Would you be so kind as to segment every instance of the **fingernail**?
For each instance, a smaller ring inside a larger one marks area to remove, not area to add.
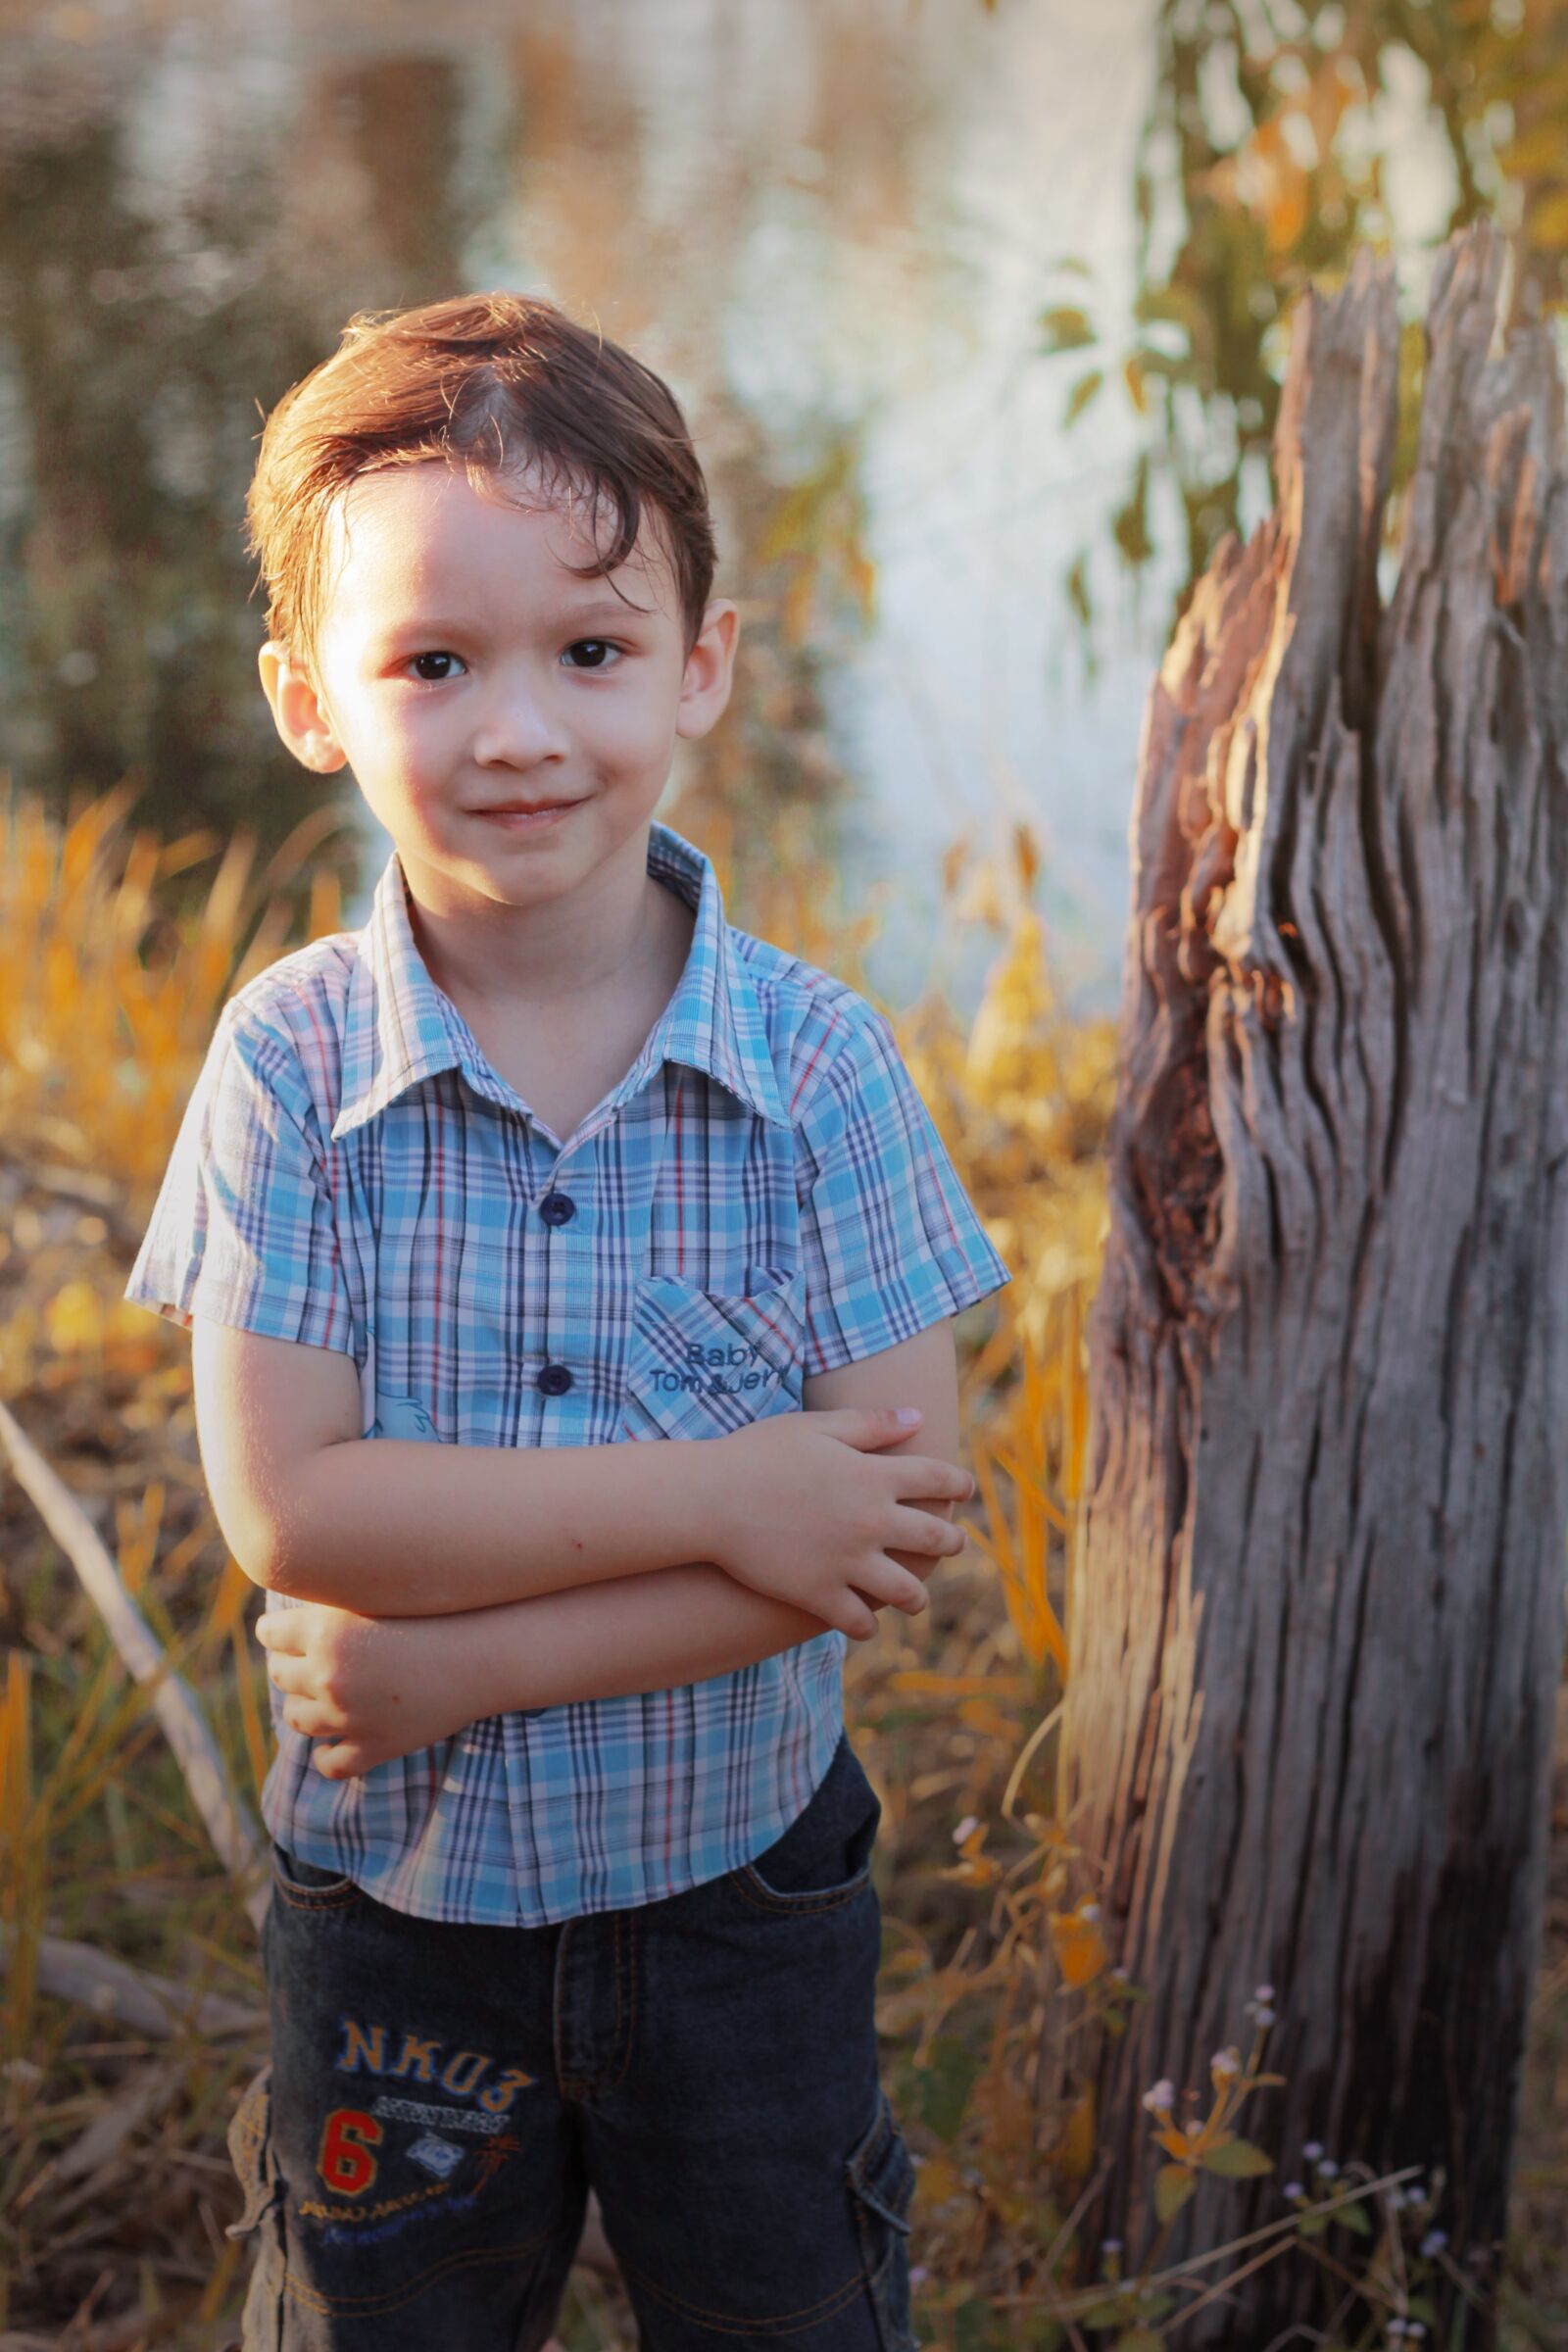
[[[919,1409],[911,1407],[905,1407],[896,1409],[894,1417],[899,1424],[911,1425],[918,1422],[921,1417]]]

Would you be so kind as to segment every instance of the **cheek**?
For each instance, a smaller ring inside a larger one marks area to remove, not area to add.
[[[365,710],[356,740],[368,773],[391,782],[417,783],[422,776],[436,777],[449,760],[452,728],[432,703],[423,705],[412,699],[393,706],[385,705]]]
[[[676,710],[675,699],[659,679],[640,679],[597,697],[579,721],[579,739],[591,744],[602,760],[634,768],[667,754],[673,740]]]

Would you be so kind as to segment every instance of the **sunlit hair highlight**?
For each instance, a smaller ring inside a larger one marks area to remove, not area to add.
[[[479,490],[515,484],[586,508],[598,561],[581,567],[588,577],[609,573],[630,557],[649,510],[672,567],[689,650],[696,640],[711,588],[715,552],[706,482],[681,411],[665,383],[620,346],[579,325],[546,300],[502,292],[463,296],[399,311],[357,313],[342,331],[338,350],[287,391],[267,417],[247,504],[248,543],[269,590],[268,632],[314,679],[325,599],[328,514],[353,481],[376,470],[439,459],[462,469]]]

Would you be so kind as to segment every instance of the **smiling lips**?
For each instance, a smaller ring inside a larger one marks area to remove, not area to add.
[[[482,815],[517,823],[538,822],[564,811],[576,803],[553,803],[528,806],[520,804],[476,811]]]

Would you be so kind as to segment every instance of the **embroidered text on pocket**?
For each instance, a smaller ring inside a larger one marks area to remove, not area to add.
[[[638,1280],[619,1437],[719,1437],[757,1420],[802,1408],[805,1275],[798,1273],[769,1288],[752,1294],[716,1294],[670,1276],[649,1275]]]

